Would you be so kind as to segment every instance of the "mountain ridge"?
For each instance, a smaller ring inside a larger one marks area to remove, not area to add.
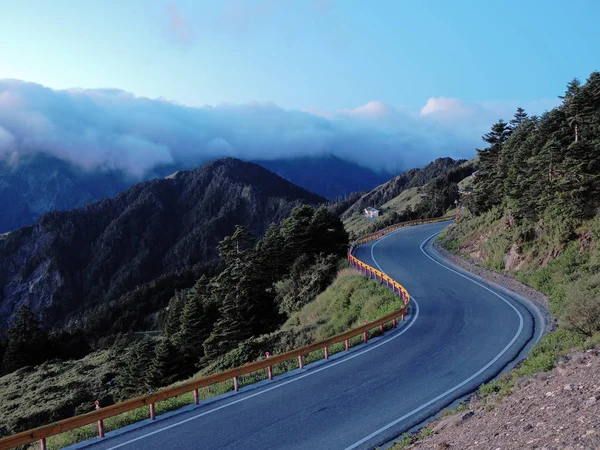
[[[144,284],[162,277],[197,268],[217,258],[216,243],[234,231],[235,225],[243,225],[260,236],[272,222],[277,223],[287,216],[293,207],[302,204],[318,205],[325,202],[324,198],[298,187],[258,165],[230,157],[208,163],[194,170],[180,171],[170,179],[156,179],[137,184],[112,199],[104,199],[75,210],[47,213],[34,224],[0,236],[0,330],[6,328],[13,313],[23,304],[28,304],[47,323],[64,324],[67,316],[75,317],[91,306],[114,300]]]

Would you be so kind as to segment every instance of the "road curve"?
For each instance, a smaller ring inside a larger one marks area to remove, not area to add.
[[[439,223],[404,228],[356,249],[354,256],[380,269],[404,285],[413,298],[411,313],[398,330],[324,363],[319,363],[239,393],[226,395],[199,406],[191,406],[174,414],[108,434],[106,438],[87,441],[71,448],[116,449],[155,449],[184,448],[220,449],[369,449],[388,441],[421,422],[455,400],[474,390],[520,356],[543,332],[542,320],[534,309],[513,295],[451,268],[431,248],[431,237],[443,229],[448,223]]]

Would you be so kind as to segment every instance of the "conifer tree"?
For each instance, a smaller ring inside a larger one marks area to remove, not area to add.
[[[182,360],[181,356],[177,351],[172,343],[170,339],[162,339],[156,346],[154,357],[152,360],[146,380],[148,387],[152,390],[156,390],[160,388],[171,384],[184,376],[185,372],[182,367]]]
[[[167,316],[163,328],[164,334],[170,339],[174,339],[181,329],[181,321],[183,310],[185,303],[185,296],[183,292],[176,292],[169,302],[169,303]]]
[[[27,306],[22,306],[17,312],[14,323],[7,331],[7,344],[2,363],[2,369],[4,373],[9,373],[22,367],[39,364],[47,359],[48,345],[48,336],[42,329],[39,322],[31,309]]]
[[[125,355],[121,364],[122,370],[119,376],[119,382],[120,386],[119,391],[123,399],[128,398],[145,393],[149,387],[146,380],[152,369],[152,363],[155,352],[155,343],[153,339],[145,338],[132,343],[125,353]]]
[[[212,330],[214,321],[218,319],[218,309],[211,296],[211,287],[208,279],[204,274],[196,283],[193,289],[188,293],[182,315],[181,330],[174,343],[177,345],[183,354],[188,369],[192,371],[195,365],[204,355],[203,343],[209,337]]]

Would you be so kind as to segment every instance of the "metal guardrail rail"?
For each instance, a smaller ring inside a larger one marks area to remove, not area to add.
[[[89,413],[65,419],[43,426],[0,439],[0,450],[9,449],[39,441],[42,450],[46,450],[46,438],[97,422],[100,437],[104,437],[103,420],[136,409],[149,407],[149,418],[155,419],[155,403],[188,393],[193,391],[195,404],[199,404],[198,389],[229,380],[233,381],[233,389],[238,392],[238,377],[266,369],[271,380],[272,378],[272,366],[298,357],[299,368],[303,368],[303,356],[317,350],[324,349],[324,357],[328,359],[328,348],[334,344],[344,342],[347,351],[349,348],[349,339],[363,334],[363,343],[367,343],[367,332],[378,327],[384,332],[384,324],[391,322],[395,328],[399,317],[403,320],[409,306],[410,296],[402,285],[380,271],[364,263],[353,256],[352,251],[358,246],[379,238],[388,233],[407,226],[451,220],[452,216],[443,218],[412,221],[393,225],[380,231],[363,236],[353,242],[348,252],[348,260],[351,265],[365,275],[387,285],[404,300],[404,305],[399,309],[387,315],[346,332],[282,354],[269,356],[265,359],[219,373],[203,377],[163,389],[153,394],[138,397],[98,409]]]

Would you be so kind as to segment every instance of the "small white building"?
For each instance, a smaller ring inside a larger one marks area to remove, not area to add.
[[[379,210],[375,208],[371,207],[368,207],[364,209],[364,211],[365,217],[369,218],[378,217],[379,215]]]

